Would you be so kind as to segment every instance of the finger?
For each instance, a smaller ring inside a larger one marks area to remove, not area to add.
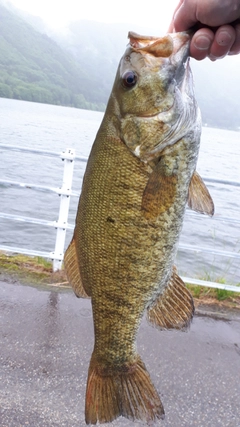
[[[173,17],[167,31],[169,33],[173,33],[175,29],[174,28],[174,19]]]
[[[232,46],[228,54],[231,55],[235,55],[239,53],[240,53],[240,23],[235,25],[235,41]]]
[[[192,38],[190,46],[190,56],[191,56],[197,60],[201,60],[205,58],[210,54],[211,46],[214,40],[214,32],[207,28],[202,28],[195,33]]]
[[[209,57],[212,60],[219,59],[225,57],[228,53],[233,45],[235,41],[236,35],[235,29],[230,25],[226,25],[219,27],[215,34],[215,37],[213,42],[211,46]]]
[[[196,17],[196,3],[195,1],[187,2],[183,0],[182,0],[178,6],[175,12],[173,19],[173,25],[176,32],[183,31],[189,29],[193,26],[199,21]]]
[[[168,32],[170,33],[175,31],[174,24],[174,18],[177,11],[181,6],[184,0],[180,0],[176,8],[175,8],[171,22],[168,28]]]

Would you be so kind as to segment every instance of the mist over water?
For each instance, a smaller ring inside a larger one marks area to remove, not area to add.
[[[96,134],[102,119],[103,113],[70,108],[5,99],[0,99],[0,143],[12,145],[60,152],[68,148],[74,148],[77,155],[88,156]],[[240,187],[234,187],[221,184],[207,184],[215,204],[215,219],[201,215],[191,216],[187,211],[180,242],[196,246],[196,251],[192,252],[179,250],[177,258],[177,265],[180,273],[189,277],[208,277],[211,281],[223,277],[230,283],[240,283],[239,260],[231,258],[197,252],[198,247],[208,247],[219,250],[240,253],[240,228],[238,223],[217,220],[219,216],[240,219]],[[240,132],[229,131],[220,129],[207,128],[203,128],[200,152],[197,170],[202,177],[212,177],[224,180],[240,181],[239,165],[240,161]],[[62,187],[63,163],[61,159],[5,150],[0,147],[0,175],[2,179],[45,185],[53,187]],[[6,213],[57,221],[59,208],[59,195],[43,191],[5,186],[0,184],[1,204],[0,211]],[[43,251],[54,251],[56,233],[56,229],[27,223],[0,219],[0,244],[23,247]],[[86,164],[75,161],[73,190],[80,193],[82,180]],[[78,197],[71,197],[69,223],[74,224],[78,201]],[[66,247],[71,238],[72,232],[70,229],[67,234]]]

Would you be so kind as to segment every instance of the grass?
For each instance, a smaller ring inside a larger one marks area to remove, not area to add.
[[[216,289],[216,296],[219,301],[223,301],[230,298],[231,299],[235,297],[237,294],[240,298],[240,291],[239,289],[239,294],[234,292],[222,289]]]
[[[203,286],[188,284],[187,283],[187,287],[190,291],[195,301],[195,305],[197,306],[201,304],[208,305],[219,305],[224,306],[227,308],[236,308],[240,309],[240,284],[238,284],[239,288],[239,293],[223,289],[215,288],[210,288]],[[226,281],[223,277],[218,279],[214,279],[214,282],[222,284],[226,284]],[[211,277],[208,275],[200,278],[200,280],[213,281]]]
[[[59,271],[55,273],[52,272],[52,262],[40,257],[31,257],[23,255],[9,255],[0,251],[0,278],[10,277],[13,280],[23,284],[38,285],[56,286],[60,288],[70,288],[64,270]],[[240,283],[239,286],[239,293],[221,289],[209,288],[202,286],[187,284],[187,287],[191,292],[196,303],[211,304],[224,304],[227,306],[236,307],[240,308]],[[212,277],[208,274],[200,278],[203,280],[212,281]],[[216,282],[223,284],[226,280],[223,278],[219,278]]]
[[[66,276],[63,270],[53,273],[52,268],[52,262],[45,259],[41,257],[31,257],[20,254],[16,254],[12,255],[0,251],[0,275],[4,280],[6,277],[23,284],[44,285],[54,285],[58,284],[59,287],[68,285],[67,281]]]
[[[42,257],[35,257],[36,263],[39,265],[41,265],[47,269],[52,269],[52,262],[51,262],[46,259]]]
[[[235,298],[240,300],[240,286],[239,289],[239,293],[234,292],[223,289],[218,289],[205,287],[197,285],[187,284],[187,288],[189,289],[192,294],[194,298],[199,299],[210,298],[215,299],[219,301],[230,300],[235,299]]]

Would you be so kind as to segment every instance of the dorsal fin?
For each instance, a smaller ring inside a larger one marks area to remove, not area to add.
[[[215,215],[214,214],[214,204],[210,194],[207,188],[199,174],[195,171],[192,177],[189,188],[188,199],[188,204],[189,208],[197,212],[211,216]]]
[[[147,314],[149,322],[160,329],[186,329],[190,323],[194,313],[194,305],[192,296],[179,276],[175,267],[173,267],[172,275],[165,290],[161,296],[160,294],[149,308]]]
[[[68,279],[71,285],[76,296],[79,297],[85,298],[89,297],[84,288],[81,279],[78,262],[75,241],[75,234],[74,232],[74,236],[67,249],[64,256],[64,268],[66,272],[67,276]]]

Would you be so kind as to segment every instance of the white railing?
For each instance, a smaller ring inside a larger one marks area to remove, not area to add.
[[[44,190],[61,195],[58,219],[57,221],[49,221],[41,219],[21,216],[0,212],[0,219],[7,219],[15,221],[26,222],[56,228],[56,235],[55,248],[52,252],[38,251],[19,247],[0,245],[0,250],[11,253],[18,253],[33,256],[38,256],[53,260],[53,271],[61,270],[64,254],[64,248],[67,229],[74,230],[74,225],[68,223],[68,219],[70,200],[71,195],[79,197],[79,193],[72,191],[72,184],[75,159],[82,162],[88,162],[86,157],[76,156],[74,149],[67,149],[63,152],[59,154],[55,152],[31,149],[23,147],[19,147],[10,145],[0,144],[1,149],[25,152],[51,157],[58,157],[64,161],[64,166],[62,186],[58,188],[38,185],[23,182],[4,180],[0,180],[0,184],[10,185],[10,186],[30,188],[40,190]],[[178,248],[187,251],[191,251],[209,253],[230,258],[240,259],[240,253],[216,250],[206,247],[196,247],[192,245],[180,244]],[[240,292],[240,288],[236,286],[205,281],[186,277],[182,277],[185,282],[197,285]],[[219,180],[214,178],[204,177],[204,181],[209,182],[240,187],[240,182],[235,181]],[[227,221],[233,223],[240,224],[240,219],[218,216],[213,219],[220,221]],[[187,209],[187,215],[192,216],[197,216],[197,214]]]
[[[66,230],[75,228],[72,224],[68,224],[68,217],[70,201],[70,196],[79,196],[79,194],[72,191],[72,182],[73,178],[74,162],[76,159],[81,161],[86,162],[88,158],[75,156],[75,150],[71,149],[67,149],[63,152],[59,154],[55,152],[25,148],[16,146],[0,144],[0,148],[7,150],[26,152],[49,157],[57,157],[64,161],[63,179],[61,187],[57,188],[23,182],[0,179],[0,183],[9,186],[20,187],[29,189],[42,190],[55,193],[60,196],[60,204],[58,217],[58,221],[48,221],[41,219],[21,216],[0,212],[0,218],[7,219],[15,221],[26,222],[39,225],[53,227],[57,230],[56,235],[55,248],[52,252],[38,251],[20,247],[10,246],[0,244],[0,250],[5,252],[25,254],[31,256],[37,256],[53,260],[53,271],[61,270],[64,253],[64,247],[66,236]]]

